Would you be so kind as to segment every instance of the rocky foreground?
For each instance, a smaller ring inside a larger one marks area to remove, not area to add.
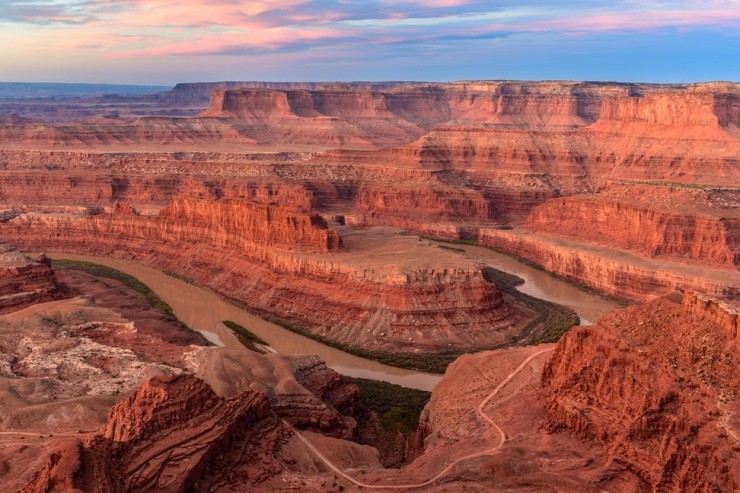
[[[559,344],[485,352],[460,358],[449,369],[422,414],[413,461],[398,470],[383,470],[374,448],[354,443],[355,413],[361,398],[356,389],[316,359],[261,355],[244,350],[196,347],[189,354],[190,370],[152,378],[111,408],[99,430],[89,434],[64,431],[71,423],[58,420],[54,436],[23,437],[3,432],[3,454],[18,454],[5,461],[1,479],[10,491],[317,491],[359,491],[367,486],[386,486],[391,492],[419,488],[425,491],[513,491],[716,492],[733,491],[740,486],[738,402],[736,350],[740,309],[694,294],[675,295],[616,311],[593,326],[572,330]]]

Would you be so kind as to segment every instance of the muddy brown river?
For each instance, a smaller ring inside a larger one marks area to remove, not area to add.
[[[484,263],[489,266],[518,276],[524,280],[524,284],[517,287],[519,291],[537,298],[556,303],[573,309],[579,316],[581,320],[581,325],[592,325],[602,316],[614,310],[619,305],[578,288],[573,285],[558,279],[547,273],[519,262],[513,258],[484,247],[463,245],[454,245],[455,248],[463,249],[466,253],[460,253],[471,259]]]
[[[231,320],[243,326],[267,342],[280,354],[314,354],[326,361],[328,366],[347,376],[380,380],[408,387],[430,391],[442,376],[427,373],[396,368],[352,355],[324,345],[269,322],[219,298],[216,294],[135,262],[105,257],[60,253],[46,253],[51,258],[87,261],[111,267],[134,277],[141,281],[172,307],[176,316],[189,327],[200,332],[214,344],[231,348],[245,349],[232,332],[221,323],[225,320]],[[464,246],[465,255],[526,279],[520,290],[528,294],[573,308],[582,319],[582,323],[590,323],[600,316],[612,310],[615,305],[505,256],[481,247]]]

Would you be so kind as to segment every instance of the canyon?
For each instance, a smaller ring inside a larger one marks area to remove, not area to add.
[[[190,369],[176,375],[155,375],[99,417],[98,431],[64,431],[70,419],[54,421],[54,436],[30,431],[7,431],[0,436],[4,452],[15,454],[13,462],[2,462],[15,475],[2,477],[20,491],[52,491],[76,488],[85,491],[215,490],[290,491],[324,491],[329,483],[346,491],[380,488],[395,492],[418,488],[434,492],[478,485],[481,491],[545,491],[554,489],[583,492],[610,491],[731,491],[738,486],[740,470],[735,455],[738,446],[736,352],[740,313],[737,308],[699,294],[675,294],[616,311],[594,326],[575,328],[557,344],[482,352],[458,358],[435,389],[420,418],[415,459],[399,470],[382,469],[372,448],[349,441],[355,422],[351,415],[361,398],[356,389],[315,358],[282,356],[191,344]]]
[[[601,282],[600,277],[616,277],[615,268],[587,269],[576,277],[565,266],[555,273],[624,298],[641,300],[699,277],[688,289],[704,290],[726,298],[735,296],[738,248],[738,134],[740,98],[736,83],[669,85],[563,82],[464,82],[451,83],[327,84],[231,83],[184,85],[149,98],[152,105],[202,105],[199,113],[188,118],[150,117],[123,124],[23,123],[2,125],[0,165],[0,201],[7,210],[54,212],[105,208],[123,200],[144,213],[156,212],[180,194],[209,198],[249,198],[260,203],[302,208],[352,227],[393,226],[420,234],[453,240],[479,240],[481,244],[509,251],[519,248],[527,234],[537,234],[537,241],[527,239],[527,259],[552,270],[559,241],[576,242],[573,264],[594,265],[592,246],[597,244],[599,264],[612,264],[611,258],[631,253],[651,264],[623,274],[623,284],[638,286],[630,291]],[[618,228],[605,227],[604,218],[618,215]],[[698,265],[695,273],[680,272],[680,264]],[[705,277],[699,265],[714,269]],[[203,95],[212,90],[208,106]],[[689,230],[693,238],[681,238]]]
[[[301,83],[234,82],[183,84],[159,93],[0,99],[0,489],[11,491],[407,491],[725,492],[740,489],[737,337],[740,325],[740,86],[736,83],[661,84],[580,82],[461,81],[457,82]],[[432,392],[413,433],[383,428],[399,409],[368,410],[379,401],[318,357],[243,342],[218,321],[223,339],[207,325],[188,328],[164,302],[122,275],[57,259],[63,254],[142,264],[204,289],[262,319],[246,327],[274,337],[269,322],[353,354],[403,366],[446,357],[447,370]],[[607,298],[576,327],[550,334],[552,313],[537,312],[518,278],[494,260],[492,250]]]

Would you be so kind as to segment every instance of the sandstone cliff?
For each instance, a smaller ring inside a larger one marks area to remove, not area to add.
[[[733,299],[740,295],[737,271],[689,264],[683,262],[651,260],[626,251],[562,238],[556,236],[515,231],[481,229],[479,239],[481,245],[513,253],[555,274],[611,295],[637,301],[644,301],[677,290],[695,290],[718,298]]]
[[[500,344],[517,334],[524,315],[505,302],[495,286],[484,279],[480,265],[407,236],[384,235],[382,231],[348,234],[343,252],[339,252],[339,236],[318,217],[274,207],[231,200],[211,201],[182,198],[163,209],[159,216],[148,217],[132,214],[22,214],[1,227],[4,235],[26,248],[65,251],[132,258],[161,269],[176,272],[262,314],[270,314],[332,339],[373,349],[444,351]]]
[[[52,454],[47,463],[21,492],[46,491],[61,487],[89,492],[159,491],[208,491],[236,480],[245,487],[263,482],[282,470],[274,456],[289,430],[271,414],[266,396],[251,390],[229,399],[219,398],[204,382],[191,376],[151,379],[129,398],[111,409],[105,431],[98,435],[93,435]]]
[[[644,185],[611,186],[603,194],[581,195],[548,201],[532,210],[524,226],[529,231],[556,235],[635,251],[647,257],[664,257],[734,269],[740,267],[740,189],[690,189]]]
[[[665,299],[619,311],[604,318],[595,326],[574,329],[562,339],[542,375],[543,391],[547,397],[546,426],[552,431],[568,430],[583,440],[600,444],[608,454],[640,478],[646,490],[666,492],[706,492],[733,491],[740,486],[740,464],[737,460],[738,436],[738,392],[740,388],[737,373],[737,308],[686,294],[682,305]]]
[[[6,244],[0,242],[0,314],[19,309],[34,304],[53,299],[60,296],[64,293],[64,288],[58,282],[48,260],[43,256],[33,260],[16,251]]]

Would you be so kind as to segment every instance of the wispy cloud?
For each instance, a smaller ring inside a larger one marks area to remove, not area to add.
[[[649,30],[671,27],[686,29],[708,26],[740,27],[740,0],[633,1],[595,0],[500,2],[473,0],[289,0],[275,1],[209,0],[5,0],[0,13],[0,23],[58,26],[35,34],[57,38],[60,26],[72,36],[84,39],[97,35],[99,43],[78,43],[79,48],[96,47],[117,56],[148,56],[152,57],[278,51],[305,48],[331,43],[410,43],[501,36],[513,33],[541,32],[572,33]]]
[[[735,35],[740,31],[740,0],[480,0],[245,0],[0,0],[0,31],[13,34],[0,37],[0,60],[19,57],[18,48],[79,58],[91,53],[110,61],[145,59],[152,63],[165,59],[180,59],[184,57],[253,56],[304,52],[304,59],[310,62],[312,54],[361,57],[380,50],[387,56],[406,59],[410,53],[441,53],[453,46],[485,40],[520,40],[536,36],[581,36],[649,34],[669,30],[688,31],[709,30]]]

